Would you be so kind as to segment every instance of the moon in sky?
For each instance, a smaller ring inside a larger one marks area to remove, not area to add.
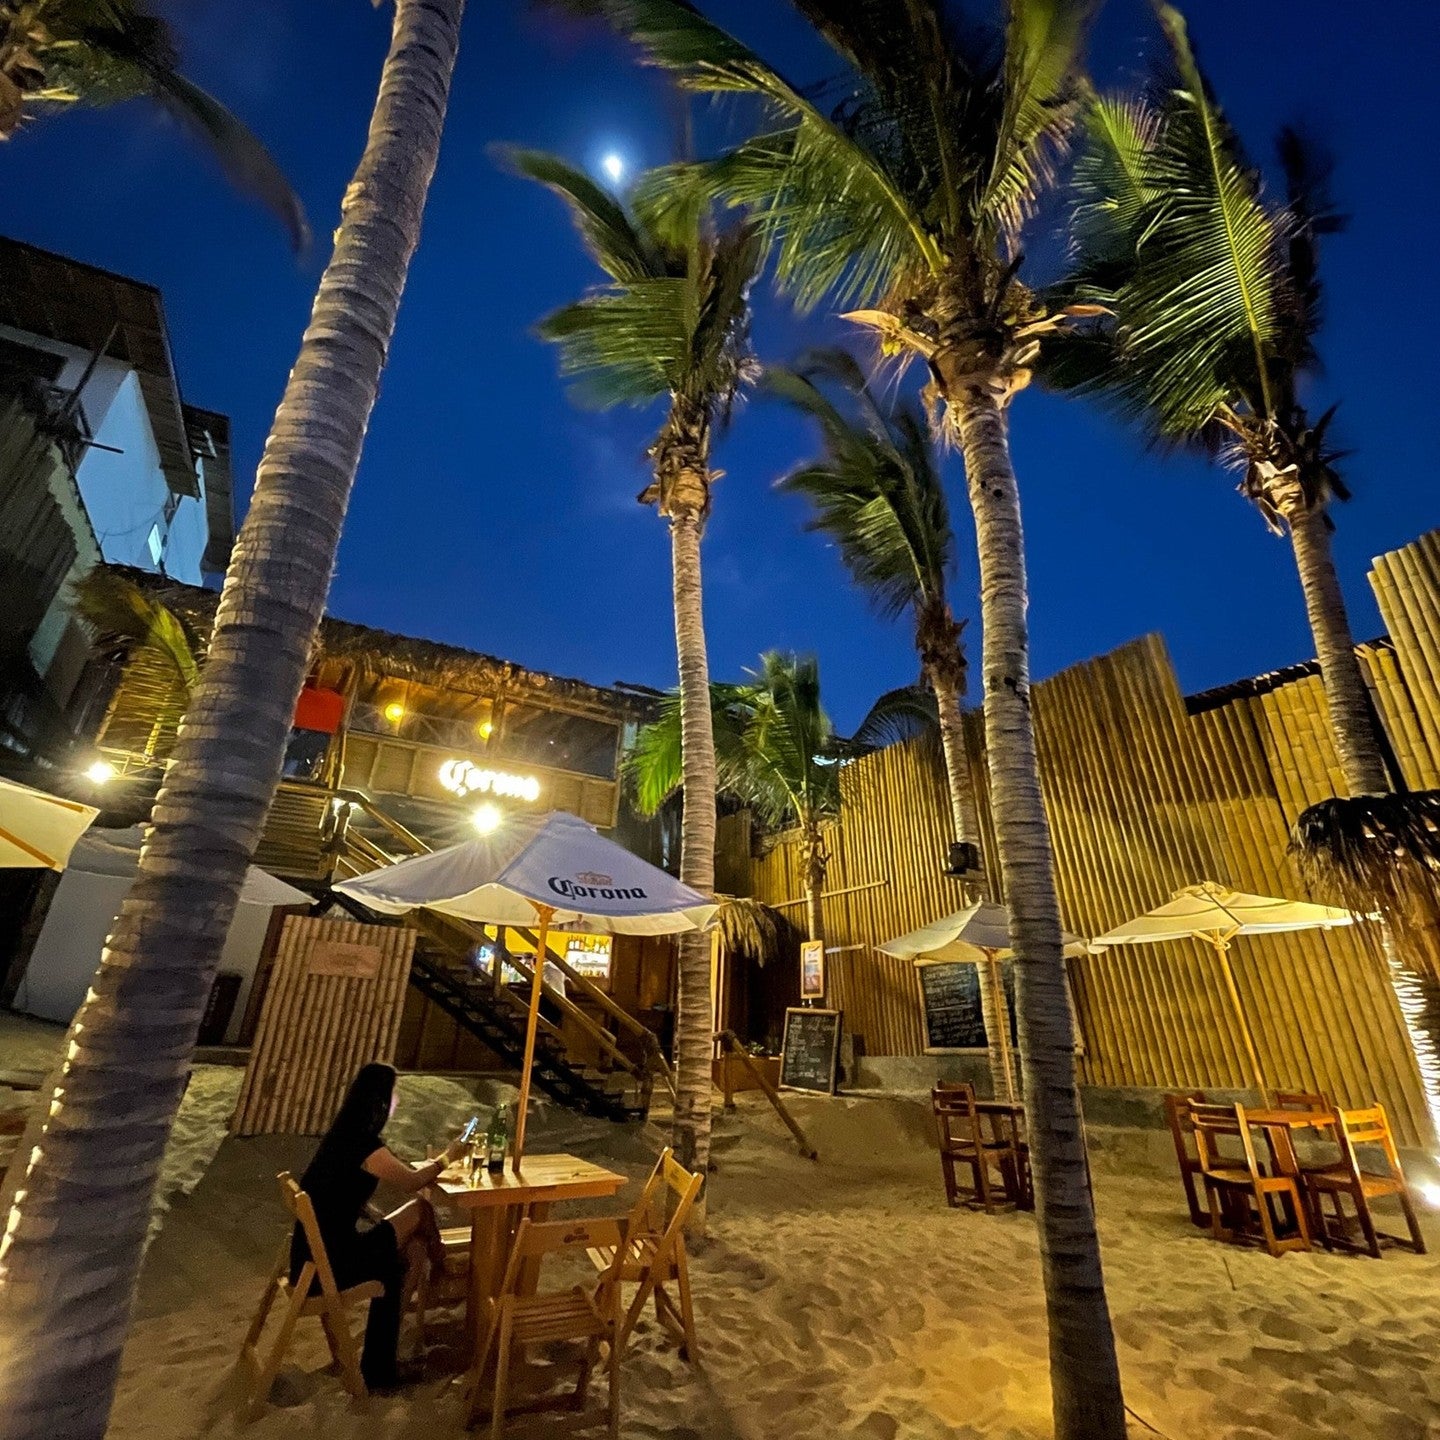
[[[601,162],[602,168],[612,183],[618,182],[624,174],[625,166],[623,159],[617,154],[612,152],[605,155]]]

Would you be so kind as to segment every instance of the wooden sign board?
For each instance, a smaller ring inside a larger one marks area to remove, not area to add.
[[[414,929],[290,915],[285,920],[231,1127],[234,1134],[320,1134],[330,1123],[355,1072],[368,1061],[393,1061],[416,936]]]
[[[978,971],[975,965],[962,962],[937,962],[917,966],[926,1034],[926,1054],[942,1054],[987,1050],[987,1037],[983,1017]]]
[[[786,1008],[779,1083],[782,1087],[834,1095],[837,1087],[842,1014],[838,1009]]]
[[[384,952],[380,946],[336,941],[319,941],[310,950],[307,967],[310,976],[332,976],[363,980],[373,980],[378,976]]]
[[[823,1000],[825,993],[825,971],[824,942],[819,939],[802,942],[800,952],[800,995],[802,1000]]]

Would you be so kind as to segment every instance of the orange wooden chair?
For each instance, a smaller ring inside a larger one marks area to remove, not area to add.
[[[240,1365],[249,1383],[245,1404],[246,1418],[256,1418],[262,1411],[300,1318],[319,1317],[332,1355],[346,1389],[363,1402],[368,1393],[359,1365],[359,1350],[350,1326],[350,1313],[384,1293],[380,1281],[367,1281],[344,1290],[338,1289],[310,1199],[287,1171],[277,1177],[286,1210],[302,1227],[311,1253],[293,1284],[289,1280],[290,1240],[288,1235],[241,1348]],[[262,1359],[259,1345],[271,1310],[277,1300],[284,1302],[280,1328],[268,1354]],[[310,1294],[318,1278],[320,1293]]]
[[[626,1239],[622,1222],[612,1219],[582,1219],[540,1222],[523,1219],[513,1244],[502,1285],[472,1377],[467,1424],[473,1424],[483,1408],[483,1380],[493,1357],[495,1370],[490,1432],[492,1440],[501,1440],[507,1413],[532,1413],[560,1408],[583,1409],[591,1374],[604,1346],[614,1356],[621,1322],[619,1272]],[[575,1342],[583,1345],[575,1390],[557,1398],[547,1396],[512,1408],[508,1401],[514,1348],[549,1342]],[[564,1289],[526,1294],[525,1272],[548,1257],[590,1250],[608,1246],[617,1257],[592,1288],[574,1284]],[[619,1364],[608,1366],[608,1421],[611,1440],[619,1436]]]
[[[704,1176],[690,1172],[674,1160],[670,1148],[664,1151],[624,1225],[627,1240],[619,1271],[621,1283],[635,1283],[638,1288],[623,1316],[612,1363],[619,1359],[648,1301],[653,1300],[656,1320],[678,1340],[681,1354],[691,1365],[698,1364],[699,1356],[684,1231],[703,1185]],[[607,1271],[615,1264],[615,1254],[608,1246],[592,1248],[589,1256],[598,1270]],[[667,1287],[674,1284],[673,1296]]]
[[[1017,1170],[1021,1162],[1011,1138],[998,1138],[990,1132],[977,1108],[974,1087],[967,1082],[943,1082],[932,1089],[932,1106],[937,1125],[942,1168],[948,1204],[953,1207],[967,1201],[980,1204],[989,1213],[994,1213],[997,1198],[1010,1198],[1009,1170],[1013,1167]],[[957,1164],[969,1166],[973,1183],[967,1191],[958,1184]]]
[[[1167,1126],[1171,1134],[1191,1220],[1196,1227],[1206,1227],[1210,1222],[1207,1211],[1201,1206],[1197,1179],[1201,1174],[1200,1158],[1194,1147],[1194,1134],[1189,1107],[1195,1103],[1205,1103],[1205,1092],[1196,1091],[1180,1094],[1165,1094],[1164,1107]]]
[[[1291,1250],[1311,1249],[1306,1206],[1296,1173],[1266,1174],[1257,1159],[1250,1123],[1244,1107],[1191,1103],[1188,1107],[1207,1196],[1212,1232],[1216,1240],[1238,1240],[1251,1217],[1256,1221],[1269,1254],[1277,1256]],[[1283,1210],[1289,1208],[1292,1232],[1282,1233]],[[1275,1200],[1280,1202],[1280,1212],[1273,1207]]]
[[[1340,1111],[1336,1133],[1342,1158],[1328,1168],[1311,1167],[1304,1172],[1303,1181],[1312,1201],[1312,1214],[1320,1237],[1325,1244],[1343,1243],[1348,1224],[1341,1197],[1349,1196],[1369,1254],[1381,1258],[1380,1239],[1391,1239],[1424,1254],[1426,1247],[1384,1108],[1377,1104],[1370,1108]],[[1398,1200],[1409,1230],[1409,1242],[1376,1230],[1370,1202],[1388,1197]],[[1385,1167],[1380,1170],[1365,1170],[1356,1149],[1363,1146],[1379,1152]],[[1334,1234],[1323,1213],[1323,1200],[1328,1196],[1333,1207]]]

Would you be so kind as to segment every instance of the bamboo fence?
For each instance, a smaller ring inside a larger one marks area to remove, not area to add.
[[[1150,635],[1034,686],[1036,737],[1064,924],[1091,936],[1163,901],[1177,887],[1207,878],[1259,893],[1304,895],[1286,852],[1290,827],[1306,805],[1344,790],[1320,677],[1313,663],[1191,699],[1183,698],[1162,640]],[[960,887],[941,873],[951,829],[942,768],[934,751],[913,742],[874,753],[846,769],[844,810],[827,837],[831,854],[825,911],[831,998],[869,1054],[920,1054],[925,1040],[913,967],[880,954],[875,945],[962,906]],[[1237,985],[1266,1072],[1276,1086],[1331,1093],[1344,1104],[1385,1103],[1398,1132],[1414,1144],[1428,1132],[1420,1076],[1371,926],[1238,940],[1232,952]],[[1069,962],[1087,1084],[1124,1087],[1247,1087],[1246,1056],[1213,955],[1187,944],[1118,948]],[[1358,648],[1404,784],[1440,786],[1440,531],[1376,560],[1371,577],[1391,637]],[[798,836],[784,835],[761,842],[749,865],[749,893],[794,914],[803,895]],[[995,854],[980,719],[971,714],[967,737],[986,853]],[[1440,974],[1440,959],[1421,936],[1406,936],[1407,953],[1416,966]]]
[[[329,1125],[355,1072],[368,1061],[393,1062],[416,935],[413,929],[291,915],[285,922],[231,1127],[238,1136],[274,1133],[318,1134]],[[376,954],[373,975],[318,973],[312,965],[317,946],[334,943],[371,948]]]

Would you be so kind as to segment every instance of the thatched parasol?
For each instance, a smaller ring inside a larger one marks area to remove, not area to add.
[[[1357,914],[1379,910],[1388,916],[1405,917],[1417,899],[1427,899],[1440,910],[1440,790],[1414,792],[1328,798],[1304,810],[1292,830],[1289,848],[1307,887],[1315,893],[1328,893]]]

